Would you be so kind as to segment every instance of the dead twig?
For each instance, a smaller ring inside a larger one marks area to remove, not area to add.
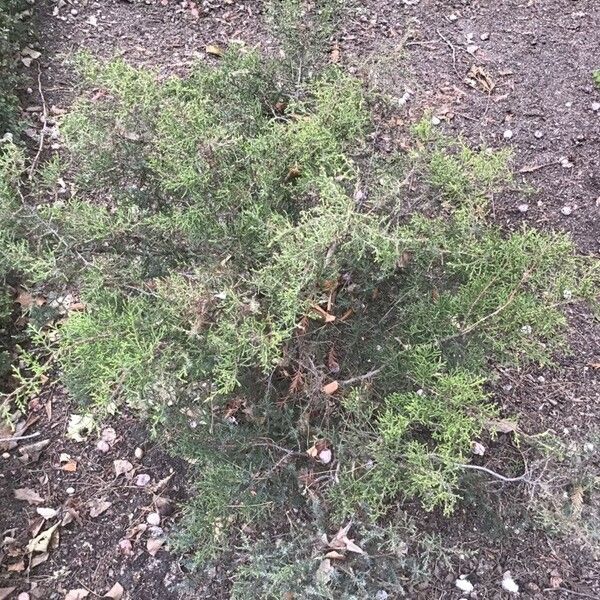
[[[383,367],[380,367],[362,375],[338,382],[340,386],[345,386],[360,382],[374,377],[380,373],[383,369]]]
[[[439,29],[436,30],[436,31],[438,35],[448,46],[451,50],[452,54],[453,68],[455,72],[456,76],[460,78],[460,76],[457,69],[456,62],[456,50],[454,45],[441,33]]]
[[[546,588],[542,591],[547,592],[565,592],[578,597],[589,598],[593,600],[598,600],[598,596],[589,594],[583,592],[579,592],[562,587],[555,588]]]
[[[523,481],[528,481],[528,475],[527,468],[523,474],[517,477],[507,477],[490,469],[486,467],[471,464],[455,463],[455,467],[456,466],[463,469],[480,471],[490,475],[500,480],[501,481],[509,483]]]
[[[33,178],[39,159],[43,150],[46,129],[47,125],[48,111],[42,87],[41,78],[41,69],[39,60],[37,64],[38,68],[38,88],[43,108],[42,129],[40,133],[40,138],[38,150],[31,164],[29,172],[29,181]]]
[[[0,438],[0,443],[6,443],[15,441],[19,441],[33,438],[37,437],[40,435],[40,431],[35,433],[22,436],[16,436],[8,438]]]

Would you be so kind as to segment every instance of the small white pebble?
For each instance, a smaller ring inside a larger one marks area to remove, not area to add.
[[[146,519],[149,525],[158,526],[160,523],[160,517],[159,513],[155,512],[151,512],[153,513],[149,513]]]
[[[144,453],[142,448],[138,447],[136,447],[134,453],[136,459],[141,460],[142,458]]]
[[[502,583],[502,588],[508,592],[512,594],[519,595],[519,587],[512,577],[510,571],[506,571],[503,576]]]
[[[560,163],[563,168],[569,168],[573,167],[573,163],[566,157],[564,157],[560,159]]]
[[[541,139],[544,135],[543,131],[537,130],[534,132],[534,136],[538,139]]]
[[[596,112],[600,111],[600,102],[593,102],[591,106],[592,110],[595,112]]]
[[[503,137],[506,139],[511,139],[513,136],[513,132],[510,130],[505,130],[503,134]]]
[[[455,14],[453,13],[448,16],[448,20],[451,22],[453,22],[457,21],[459,17]]]
[[[435,116],[431,118],[431,124],[434,125],[438,125],[442,122],[441,121],[438,117]]]
[[[485,41],[489,40],[490,36],[490,34],[486,32],[480,35],[480,39],[483,41]]]
[[[72,10],[71,8],[71,12],[70,10],[71,15],[76,16],[78,14],[78,10],[74,8]]]
[[[572,214],[572,207],[568,205],[564,205],[560,210],[560,211],[563,215],[568,216]]]
[[[73,495],[75,493],[75,489],[73,487],[69,487],[66,489],[66,493],[69,495]]]
[[[525,335],[530,335],[532,332],[532,327],[529,325],[525,325],[521,327],[521,332]]]
[[[2,455],[2,458],[5,459],[9,459],[10,457],[10,453],[6,452],[5,451]]]
[[[455,582],[455,586],[460,590],[468,594],[472,593],[474,590],[474,586],[466,577],[466,575],[461,575]]]
[[[568,108],[572,107],[572,103],[573,104],[570,100],[569,102],[566,102],[565,106]]]
[[[527,203],[523,203],[518,206],[518,208],[519,212],[524,213],[528,212],[529,206]]]

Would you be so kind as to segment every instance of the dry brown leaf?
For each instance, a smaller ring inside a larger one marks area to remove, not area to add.
[[[322,584],[327,584],[330,580],[335,569],[333,567],[329,558],[325,558],[320,564],[317,570],[316,575],[317,581]]]
[[[289,393],[292,394],[299,392],[303,385],[304,378],[299,368],[294,375],[290,384]]]
[[[339,382],[337,381],[332,381],[322,387],[322,392],[327,395],[331,395],[335,393],[339,388]]]
[[[560,575],[559,570],[555,569],[550,572],[550,587],[554,589],[556,589],[560,587],[564,580],[563,579]]]
[[[222,49],[218,45],[210,44],[206,46],[206,53],[213,56],[219,57],[223,56],[224,53]]]
[[[19,488],[14,490],[14,495],[16,499],[28,502],[30,505],[39,504],[44,502],[43,498],[36,492],[32,489],[28,488]]]
[[[29,568],[32,569],[44,563],[48,560],[49,556],[49,552],[44,552],[32,557],[30,561]]]
[[[329,371],[333,374],[337,374],[340,370],[340,366],[338,362],[334,347],[332,346],[328,354],[327,359],[327,364]]]
[[[330,548],[338,550],[345,550],[359,554],[364,554],[364,551],[359,546],[355,544],[353,539],[348,538],[347,535],[351,526],[351,522],[344,527],[340,528],[334,538],[328,542]]]
[[[467,84],[474,88],[480,87],[479,88],[486,93],[490,94],[495,87],[495,83],[488,73],[480,66],[473,65],[469,71],[465,80]]]
[[[600,369],[600,361],[596,362],[593,362],[589,363],[589,366],[594,369]]]
[[[340,62],[340,51],[339,46],[336,45],[331,52],[330,59],[330,61],[334,64],[336,64]]]
[[[49,445],[50,441],[51,440],[47,439],[20,447],[18,452],[22,455],[18,458],[22,463],[27,464],[38,461],[40,457],[41,453],[45,447]]]
[[[16,588],[15,586],[11,587],[0,588],[0,600],[5,600],[9,598],[9,597]]]
[[[82,600],[88,597],[90,592],[88,590],[81,588],[78,589],[70,590],[66,595],[64,600]]]
[[[90,501],[88,504],[90,511],[90,518],[96,518],[107,510],[112,506],[112,503],[102,498],[102,499],[97,498]]]
[[[582,512],[584,500],[584,488],[580,485],[575,485],[573,488],[570,499],[572,504],[572,514],[575,519],[579,518]]]
[[[335,551],[337,550],[333,550],[331,551],[330,551],[325,554],[325,558],[341,560],[345,559],[345,555],[341,554],[342,553]]]
[[[327,312],[319,306],[317,305],[312,305],[312,310],[318,314],[323,318],[326,323],[330,323],[335,321],[337,318],[333,315]]]
[[[76,472],[77,470],[77,462],[74,460],[69,460],[68,462],[61,466],[62,470],[69,472]]]
[[[42,553],[47,552],[49,546],[53,535],[59,525],[58,523],[44,531],[34,538],[30,540],[27,547],[27,551],[30,553],[38,552]]]
[[[146,546],[147,550],[150,556],[154,557],[162,547],[166,541],[165,538],[159,537],[157,538],[148,538]]]
[[[103,597],[106,598],[110,598],[114,600],[120,600],[124,593],[124,589],[120,583],[116,582],[110,589],[110,590],[105,593]]]
[[[61,526],[65,526],[76,520],[80,523],[80,519],[79,515],[76,510],[72,508],[68,508],[65,513],[63,517],[61,522]]]
[[[21,560],[15,563],[9,564],[7,567],[7,571],[12,572],[21,572],[25,570],[25,563],[23,559],[21,559]]]

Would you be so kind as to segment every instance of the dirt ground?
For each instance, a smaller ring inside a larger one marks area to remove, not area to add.
[[[444,131],[465,136],[475,145],[512,148],[521,187],[494,199],[494,219],[505,228],[518,228],[522,223],[570,232],[581,252],[597,257],[600,247],[600,113],[593,104],[600,101],[600,89],[592,87],[591,72],[600,67],[600,5],[594,0],[503,0],[498,2],[433,0],[362,0],[344,23],[336,41],[341,64],[402,101],[393,126],[380,128],[377,144],[390,151],[402,148],[407,126],[427,112]],[[0,588],[15,589],[0,598],[64,598],[69,590],[86,590],[89,598],[99,597],[118,582],[130,599],[227,598],[227,565],[219,566],[221,586],[209,585],[206,573],[188,577],[184,558],[171,554],[162,542],[178,519],[177,503],[185,497],[185,465],[167,455],[133,415],[121,415],[103,424],[105,446],[92,436],[79,443],[64,436],[74,409],[60,388],[50,388],[32,404],[24,435],[39,433],[38,437],[3,446],[0,464],[0,530],[9,541],[0,552]],[[239,40],[269,52],[275,48],[263,20],[260,0],[206,0],[202,2],[97,0],[63,1],[40,0],[35,7],[41,46],[42,85],[47,105],[66,110],[74,96],[74,76],[68,58],[82,48],[102,57],[118,55],[133,63],[157,66],[164,75],[184,72],[195,59],[206,59],[205,45]],[[477,598],[506,599],[499,582],[508,569],[521,587],[521,598],[546,599],[600,598],[600,563],[575,540],[558,542],[531,528],[521,509],[528,501],[527,491],[518,486],[494,485],[479,505],[465,506],[444,526],[435,516],[423,521],[423,529],[441,532],[448,547],[459,548],[436,572],[427,588],[407,588],[409,598],[461,599],[453,581],[465,573],[476,584]],[[506,415],[521,414],[520,428],[531,434],[552,430],[566,440],[582,441],[600,422],[600,371],[592,366],[600,362],[600,324],[584,307],[569,310],[571,353],[557,357],[557,367],[502,370],[491,391]],[[59,546],[48,549],[46,561],[31,569],[22,568],[26,541],[46,529],[37,509],[58,509],[63,520]],[[40,105],[39,93],[35,89],[24,96],[25,106]],[[16,489],[34,490],[28,500],[14,501]]]

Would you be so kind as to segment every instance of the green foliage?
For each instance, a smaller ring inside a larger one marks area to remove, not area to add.
[[[596,84],[596,85],[600,86],[600,70],[596,70],[592,75],[593,79]]]
[[[360,83],[333,67],[301,81],[293,91],[280,75],[281,64],[235,48],[214,68],[198,64],[188,77],[159,81],[155,73],[116,61],[104,65],[82,56],[83,95],[63,124],[73,169],[79,174],[79,193],[64,201],[46,204],[30,221],[18,219],[13,229],[34,259],[20,267],[33,281],[67,282],[80,290],[87,310],[71,315],[61,328],[59,353],[65,380],[76,397],[102,411],[125,403],[148,411],[157,423],[162,418],[172,439],[187,438],[185,454],[202,465],[199,490],[186,515],[178,547],[196,549],[199,563],[232,544],[240,528],[279,507],[306,506],[308,497],[338,520],[360,514],[372,521],[390,514],[403,499],[418,498],[428,511],[439,507],[448,515],[459,498],[459,482],[472,445],[497,411],[485,391],[489,361],[517,363],[550,361],[565,323],[560,304],[595,294],[597,277],[576,254],[568,237],[527,229],[508,235],[484,222],[489,194],[512,182],[506,152],[474,151],[463,142],[443,138],[424,121],[415,127],[415,149],[408,162],[392,159],[393,169],[380,177],[365,178],[355,157],[370,124]],[[403,207],[393,194],[414,165],[426,195],[444,202],[444,216],[400,218]],[[335,472],[305,453],[317,439],[334,451]],[[289,573],[284,566],[265,581],[264,598],[278,592]],[[41,186],[56,178],[57,164],[38,178]],[[297,559],[302,570],[313,562],[310,550]],[[19,214],[28,215],[27,206],[9,193]],[[333,398],[326,385],[336,380],[339,387]],[[248,588],[241,578],[238,587],[241,598]],[[192,424],[197,436],[182,435]]]
[[[18,81],[16,74],[16,65],[18,58],[18,52],[27,32],[27,28],[25,19],[28,14],[27,3],[23,0],[3,0],[0,10],[0,71],[2,75],[0,82],[0,137],[8,131],[13,131],[17,123],[18,101],[15,92],[15,87]]]

